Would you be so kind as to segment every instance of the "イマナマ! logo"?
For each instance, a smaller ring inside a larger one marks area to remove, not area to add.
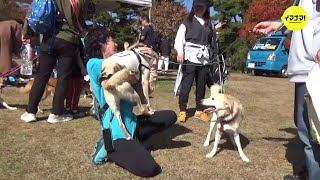
[[[291,30],[296,31],[296,30],[300,30],[305,26],[309,19],[309,18],[304,9],[298,6],[292,6],[288,8],[287,8],[281,18],[281,19],[286,27]]]

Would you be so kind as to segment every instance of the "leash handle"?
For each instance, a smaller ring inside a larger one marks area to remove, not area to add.
[[[21,68],[21,65],[19,65],[6,72],[1,75],[2,78],[6,77],[11,74],[17,71]],[[38,55],[34,57],[32,61],[33,61],[37,60],[40,56],[41,55]]]

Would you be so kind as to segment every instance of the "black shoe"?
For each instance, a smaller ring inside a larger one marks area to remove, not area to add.
[[[77,118],[86,116],[86,113],[85,112],[81,112],[78,110],[76,111],[71,111],[71,113],[74,117],[78,117]]]
[[[302,180],[300,176],[296,175],[287,175],[283,177],[283,180]]]

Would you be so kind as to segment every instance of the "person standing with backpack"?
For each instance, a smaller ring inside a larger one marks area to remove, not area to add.
[[[72,115],[64,114],[64,101],[66,96],[68,84],[73,68],[77,64],[75,56],[78,52],[79,54],[78,45],[80,38],[80,33],[82,29],[87,12],[88,0],[61,0],[51,1],[39,0],[54,6],[53,10],[55,10],[53,17],[49,16],[53,19],[52,27],[50,24],[47,30],[52,30],[52,33],[43,34],[43,38],[40,47],[40,52],[39,69],[29,96],[29,102],[25,113],[19,118],[23,121],[28,122],[36,121],[36,115],[39,103],[51,74],[57,62],[58,62],[58,70],[57,84],[53,100],[53,106],[52,111],[47,120],[50,123],[55,123],[68,121],[73,119]],[[29,23],[25,23],[22,34],[22,41],[26,41],[29,39],[29,35],[31,31],[30,25],[34,27],[34,17],[40,11],[35,11],[36,8],[41,8],[41,6],[36,6],[40,3],[33,2],[33,7],[30,18],[27,19]],[[44,24],[50,22],[44,20]],[[43,17],[39,17],[40,21]],[[32,29],[36,31],[38,29]]]

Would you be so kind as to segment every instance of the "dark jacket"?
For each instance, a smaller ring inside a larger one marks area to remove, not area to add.
[[[163,38],[161,41],[160,50],[160,55],[166,57],[170,56],[171,52],[171,47],[170,43],[167,38]]]

